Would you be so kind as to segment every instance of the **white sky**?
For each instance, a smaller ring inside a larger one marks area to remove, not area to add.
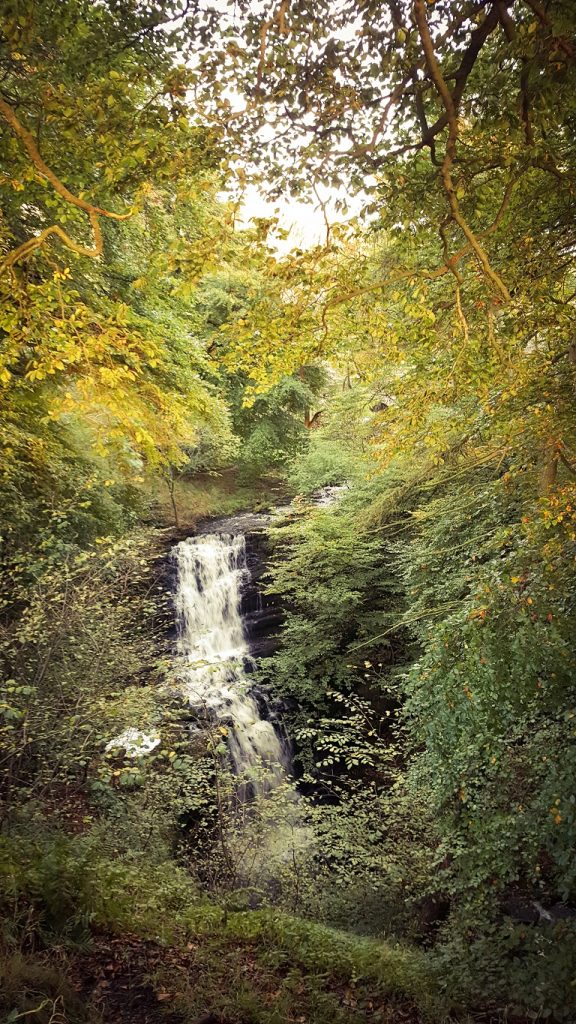
[[[253,219],[278,216],[279,227],[288,233],[288,237],[284,239],[270,237],[269,241],[279,255],[283,255],[293,248],[307,249],[326,241],[326,224],[324,214],[319,201],[315,200],[307,203],[288,198],[283,198],[273,203],[269,201],[253,186],[248,186],[245,192],[238,224],[239,228],[247,227]],[[325,206],[325,212],[331,226],[348,221],[358,214],[367,199],[365,193],[354,196],[342,190],[324,189],[318,193]],[[345,199],[349,208],[347,214],[335,210],[334,204],[339,199]]]
[[[279,226],[290,233],[286,240],[278,239],[275,246],[278,252],[283,253],[294,247],[309,248],[325,240],[325,224],[322,212],[318,205],[301,203],[295,200],[283,199],[274,203],[269,202],[254,186],[249,186],[245,192],[242,210],[241,225],[248,225],[253,218],[279,216]]]
[[[270,234],[268,241],[280,256],[295,248],[307,249],[326,241],[326,217],[331,225],[346,222],[354,218],[365,204],[367,194],[353,195],[342,189],[337,190],[324,188],[316,193],[319,198],[307,203],[286,197],[272,203],[254,186],[250,185],[245,189],[238,228],[247,227],[254,218],[265,218],[278,216],[280,228],[288,233],[287,239],[275,238]],[[233,90],[227,88],[223,95],[229,101],[231,109],[242,109],[245,104],[244,98]],[[235,15],[228,0],[215,0],[216,6],[221,6],[223,19],[233,22]],[[339,37],[346,39],[354,38],[358,25],[352,22],[339,33]],[[252,0],[253,14],[261,10],[263,18],[266,8],[265,0]],[[337,211],[333,206],[339,198],[348,204],[348,212]],[[261,130],[263,142],[267,138],[264,126]]]

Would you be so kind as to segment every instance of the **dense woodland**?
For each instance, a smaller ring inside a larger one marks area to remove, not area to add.
[[[576,1020],[576,8],[565,0],[2,0],[0,50],[0,663],[0,1018],[48,1024],[119,1022],[234,1024]],[[186,708],[174,675],[171,545],[206,519],[288,503],[293,513],[268,532],[266,592],[284,611],[274,651],[257,664],[256,680],[274,702],[293,747],[293,778],[249,801],[239,799],[223,731]],[[149,755],[130,759],[107,744],[129,725],[163,737]],[[321,223],[318,243],[306,245],[284,227],[297,200]],[[249,219],[244,203],[251,192],[267,199],[269,215]],[[311,497],[325,485],[340,485],[338,500],[323,509]]]

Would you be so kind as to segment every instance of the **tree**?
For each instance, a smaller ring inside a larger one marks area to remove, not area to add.
[[[226,446],[230,436],[227,414],[210,379],[213,375],[199,335],[201,324],[188,298],[177,295],[181,235],[187,235],[187,259],[194,244],[208,250],[225,217],[214,197],[219,184],[216,138],[186,114],[181,102],[186,72],[175,63],[171,17],[177,18],[178,7],[138,5],[121,12],[72,0],[55,8],[51,3],[8,5],[4,13],[0,117],[5,121],[0,156],[5,172],[1,183],[3,216],[0,285],[2,296],[0,378],[4,402],[2,433],[5,461],[4,540],[17,548],[31,521],[53,523],[54,504],[70,528],[68,539],[81,535],[94,511],[87,539],[106,529],[106,515],[99,527],[96,495],[110,487],[120,508],[131,501],[149,469],[185,461],[201,430],[211,430]]]
[[[574,19],[570,4],[558,1],[544,8],[534,3],[406,3],[325,5],[272,5],[267,15],[254,12],[249,4],[237,5],[237,21],[224,21],[215,37],[222,47],[200,58],[205,89],[217,107],[221,86],[214,92],[213,77],[243,85],[243,103],[231,113],[225,100],[220,109],[232,152],[254,162],[256,180],[273,182],[272,193],[311,194],[316,180],[364,193],[368,227],[384,233],[371,258],[332,237],[331,248],[343,251],[344,259],[296,254],[284,264],[282,290],[263,302],[257,342],[250,341],[265,386],[281,351],[331,354],[353,321],[368,321],[378,364],[416,360],[429,364],[428,401],[422,403],[421,372],[416,386],[420,411],[459,387],[470,389],[484,401],[504,378],[507,392],[525,388],[550,411],[538,424],[536,447],[542,464],[541,487],[552,483],[559,463],[570,474],[572,437],[566,427],[566,396],[572,388],[574,356],[570,325],[573,317],[572,215],[574,180]],[[238,351],[247,349],[246,332],[239,331]]]

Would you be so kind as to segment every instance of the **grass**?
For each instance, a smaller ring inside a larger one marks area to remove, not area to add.
[[[286,485],[276,478],[263,478],[253,484],[239,483],[234,470],[227,470],[216,476],[202,475],[192,479],[182,478],[176,481],[174,494],[178,517],[178,529],[192,531],[201,520],[213,517],[222,517],[249,510],[253,512],[265,511],[286,499]],[[176,527],[175,518],[168,488],[165,483],[156,479],[149,484],[149,491],[155,519],[160,526]]]
[[[187,928],[187,936],[198,943],[206,943],[208,949],[221,946],[225,949],[250,948],[255,963],[278,979],[290,976],[305,979],[307,994],[339,993],[339,1005],[351,1013],[354,1004],[370,1003],[381,1006],[393,1006],[399,1003],[412,1008],[414,1019],[444,1019],[446,1007],[424,954],[401,944],[363,938],[271,909],[238,913],[227,915],[214,906],[185,912],[181,919]],[[345,990],[356,993],[348,1006],[342,996]],[[353,1015],[342,1020],[355,1019]]]
[[[23,929],[4,929],[4,955],[0,959],[0,1021],[31,1020],[40,1024],[95,1022],[165,1024],[293,1024],[360,1024],[364,1019],[396,1024],[443,1020],[446,1009],[424,953],[402,945],[358,937],[270,909],[230,913],[195,890],[188,875],[174,863],[150,864],[129,859],[102,860],[77,837],[69,837],[65,843],[25,852],[15,846],[4,862],[0,898],[5,921],[23,921]]]

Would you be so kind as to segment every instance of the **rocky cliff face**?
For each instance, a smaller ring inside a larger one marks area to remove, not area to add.
[[[256,658],[267,657],[274,653],[277,647],[279,630],[283,620],[283,611],[276,595],[270,595],[263,592],[266,584],[264,577],[271,552],[268,537],[263,530],[246,534],[246,548],[247,566],[250,576],[243,589],[241,611],[252,656]]]

